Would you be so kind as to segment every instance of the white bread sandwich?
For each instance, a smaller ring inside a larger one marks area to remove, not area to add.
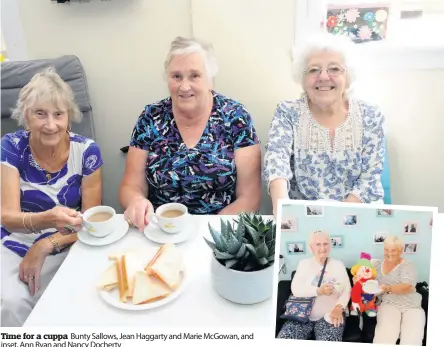
[[[167,285],[171,290],[175,290],[180,284],[181,280],[181,273],[183,269],[183,262],[181,254],[174,244],[167,243],[161,246],[158,250],[156,254],[148,264],[145,269],[146,273],[151,276],[154,276],[161,281]]]
[[[135,282],[135,274],[139,271],[144,271],[145,267],[149,260],[153,258],[154,251],[142,251],[140,250],[136,251],[132,250],[124,253],[115,255],[109,258],[117,259],[116,260],[117,267],[121,273],[118,273],[119,292],[120,300],[123,302],[127,302],[128,299],[132,298],[134,292]]]
[[[164,283],[157,279],[156,277],[147,275],[147,273],[143,271],[137,271],[134,276],[134,290],[132,298],[132,302],[136,305],[150,303],[162,299],[166,297],[171,293],[171,289],[167,287]]]
[[[127,273],[126,268],[126,262],[125,258],[127,256],[123,255],[116,260],[116,265],[118,281],[119,300],[124,303],[128,302],[128,296],[129,290]]]
[[[98,287],[103,290],[110,291],[118,286],[118,282],[116,264],[112,263],[102,274],[99,282]]]

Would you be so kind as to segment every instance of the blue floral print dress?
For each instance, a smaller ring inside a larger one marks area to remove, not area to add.
[[[264,161],[263,179],[268,186],[274,179],[283,178],[287,180],[290,199],[307,200],[330,200],[343,201],[349,194],[353,194],[364,203],[383,203],[384,193],[381,180],[385,155],[384,116],[377,107],[358,100],[349,99],[349,108],[348,115],[344,123],[335,130],[334,139],[330,135],[330,130],[320,125],[313,117],[308,106],[307,96],[294,101],[286,101],[279,103],[271,123]]]

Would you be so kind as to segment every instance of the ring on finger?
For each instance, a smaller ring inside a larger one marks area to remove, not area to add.
[[[128,223],[130,226],[134,226],[134,223],[130,220],[132,219],[128,218],[126,219]]]
[[[75,228],[71,225],[67,225],[69,224],[65,225],[64,229],[69,232],[72,233],[76,232],[75,231]]]

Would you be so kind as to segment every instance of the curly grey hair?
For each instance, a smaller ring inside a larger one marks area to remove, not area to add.
[[[354,84],[356,81],[355,55],[354,44],[348,37],[334,35],[326,33],[322,33],[310,37],[294,47],[292,50],[293,66],[293,78],[295,82],[303,87],[303,82],[308,61],[315,52],[326,51],[338,53],[342,56],[346,70],[348,87],[345,93],[347,97],[351,96]]]
[[[74,94],[71,88],[60,76],[56,71],[54,67],[49,67],[40,72],[36,73],[32,78],[29,83],[22,88],[19,94],[15,109],[12,112],[11,118],[16,120],[19,126],[26,126],[29,112],[39,101],[50,101],[57,105],[64,104],[68,110],[69,123],[75,122],[79,123],[82,119],[83,116],[75,100]]]
[[[168,68],[174,56],[181,55],[185,55],[195,53],[199,53],[203,55],[205,63],[205,66],[208,78],[211,79],[215,77],[218,72],[218,66],[212,45],[201,40],[193,38],[185,38],[178,35],[172,42],[164,64],[165,76],[167,75]]]

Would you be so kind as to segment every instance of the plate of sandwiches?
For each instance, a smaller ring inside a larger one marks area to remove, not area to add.
[[[100,296],[105,302],[114,307],[126,310],[145,310],[155,308],[169,303],[179,297],[183,291],[186,285],[186,270],[184,264],[182,255],[178,248],[172,243],[168,243],[158,247],[151,247],[140,249],[131,249],[111,255],[107,258],[112,262],[101,274],[98,286]]]

